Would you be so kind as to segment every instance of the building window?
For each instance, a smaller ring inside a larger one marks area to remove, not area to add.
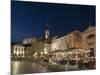
[[[86,38],[89,39],[95,38],[95,35],[94,34],[91,34]]]
[[[94,46],[95,43],[93,42],[88,43],[89,46]]]
[[[14,49],[17,51],[17,48]]]
[[[94,48],[90,48],[91,53],[90,51],[90,57],[94,56],[95,55],[94,52]]]
[[[67,48],[71,48],[70,47],[69,43],[65,44],[67,45]]]

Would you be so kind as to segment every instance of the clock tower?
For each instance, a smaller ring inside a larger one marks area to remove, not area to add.
[[[46,24],[45,31],[45,37],[46,41],[48,38],[49,40],[50,32],[48,29],[48,24]]]

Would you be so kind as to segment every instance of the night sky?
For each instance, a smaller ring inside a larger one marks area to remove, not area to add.
[[[66,34],[72,31],[77,30],[83,31],[84,30],[90,25],[94,26],[96,25],[95,22],[95,8],[96,8],[95,6],[79,5],[63,4],[56,4],[52,3],[54,4],[46,3],[32,2],[16,1],[11,1],[11,41],[17,41],[15,42],[21,41],[25,38],[32,37],[40,37],[44,35],[44,32],[46,24],[48,24],[50,32],[50,36],[53,36]]]

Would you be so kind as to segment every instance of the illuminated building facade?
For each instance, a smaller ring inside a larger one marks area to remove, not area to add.
[[[50,52],[51,48],[51,44],[50,33],[48,29],[48,23],[45,28],[45,32],[44,37],[36,39],[38,40],[34,42],[33,40],[32,44],[33,56],[36,57],[42,57],[46,55]]]
[[[24,45],[20,44],[15,44],[11,46],[11,54],[12,56],[10,57],[15,58],[17,59],[18,58],[24,58],[25,54],[25,49]]]
[[[94,56],[95,58],[96,54],[95,56],[96,52],[96,30],[94,26],[89,26],[87,29],[82,32],[78,31],[74,31],[64,36],[60,37],[57,38],[57,36],[52,39],[51,49],[51,53],[52,52],[55,59],[55,60],[65,58],[67,57],[67,59],[70,58],[71,60],[73,56],[74,59],[78,59],[78,60],[82,58],[86,58],[93,57],[95,60]]]
[[[65,35],[66,36],[58,37],[57,36],[52,39],[51,49],[52,51],[61,50],[65,50],[71,48],[78,48],[86,50],[94,50],[95,52],[96,46],[95,42],[96,44],[96,30],[94,26],[89,26],[87,29],[82,32],[78,31],[74,31],[70,33]]]
[[[51,48],[50,44],[46,43],[43,41],[37,41],[33,46],[34,50],[33,55],[34,56],[44,57],[42,56],[45,55],[49,53],[51,49]]]
[[[37,38],[33,37],[34,38],[26,38],[23,40],[23,44],[25,47],[25,58],[27,59],[28,58],[32,58],[33,53],[34,51],[32,50],[34,50],[32,45],[37,41]]]
[[[65,50],[71,48],[81,48],[82,47],[81,40],[82,42],[81,36],[81,32],[79,31],[75,31],[73,32],[72,32],[66,35],[59,38],[55,37],[52,39],[52,43],[51,48],[52,51],[61,50]]]
[[[96,28],[93,26],[89,26],[82,34],[82,48],[85,50],[91,50],[90,56],[95,56],[96,50]]]
[[[23,40],[23,44],[31,44],[32,42],[35,38],[26,38]]]
[[[39,58],[46,56],[44,55],[48,55],[54,52],[56,53],[53,53],[57,55],[57,59],[60,53],[61,55],[66,57],[66,55],[69,55],[71,58],[73,55],[75,58],[79,56],[80,58],[80,53],[82,56],[82,53],[87,56],[88,50],[90,50],[90,56],[95,56],[96,48],[96,30],[94,26],[90,26],[85,30],[82,32],[81,32],[77,30],[69,33],[61,37],[59,37],[55,36],[54,38],[50,39],[50,31],[48,29],[48,25],[46,25],[44,37],[40,38],[32,37],[34,38],[25,38],[23,41],[23,45],[17,45],[19,44],[12,45],[12,49],[11,52],[13,53],[11,53],[14,58],[22,57],[26,58],[41,57]],[[76,53],[76,55],[77,56],[74,56],[75,54],[72,53]],[[67,52],[68,51],[70,52]]]

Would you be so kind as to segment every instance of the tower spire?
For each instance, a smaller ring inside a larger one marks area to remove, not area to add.
[[[48,30],[48,22],[45,27],[45,31]]]

